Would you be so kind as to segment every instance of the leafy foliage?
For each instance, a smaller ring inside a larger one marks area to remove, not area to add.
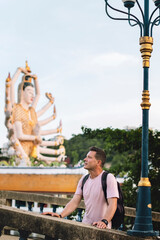
[[[79,160],[83,160],[85,158],[86,154],[87,153],[90,146],[92,146],[96,145],[97,147],[101,147],[102,145],[102,141],[101,139],[93,138],[89,138],[83,134],[77,134],[79,135],[74,135],[70,140],[66,140],[65,139],[64,144],[66,151],[67,155],[70,159],[70,163],[73,165],[75,165]]]

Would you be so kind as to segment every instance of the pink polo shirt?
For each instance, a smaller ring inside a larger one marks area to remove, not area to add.
[[[86,208],[85,213],[83,219],[83,223],[91,224],[98,221],[102,220],[105,216],[106,211],[108,206],[103,192],[102,187],[101,179],[103,171],[101,174],[96,177],[92,179],[89,177],[85,183],[83,189],[83,194],[81,188],[83,176],[80,180],[77,187],[75,194],[83,195]],[[107,177],[107,198],[112,198],[114,197],[119,198],[119,195],[117,186],[117,182],[114,176],[113,175],[109,173]],[[108,228],[111,228],[111,221],[108,225]]]

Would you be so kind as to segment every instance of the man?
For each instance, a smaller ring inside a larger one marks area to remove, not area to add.
[[[103,166],[106,160],[105,152],[101,149],[96,147],[91,147],[89,152],[84,160],[84,168],[88,170],[90,175],[83,187],[83,192],[81,188],[84,176],[80,179],[75,193],[73,197],[63,210],[61,214],[53,213],[49,213],[47,212],[43,214],[50,214],[50,215],[63,218],[71,214],[78,206],[83,196],[86,208],[82,223],[90,224],[99,228],[103,229],[107,228],[111,228],[111,221],[117,208],[117,199],[119,196],[116,179],[113,175],[109,173],[107,177],[107,202],[103,194],[101,179],[103,171]]]

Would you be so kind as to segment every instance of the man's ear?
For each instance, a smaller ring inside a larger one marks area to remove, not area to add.
[[[101,166],[102,166],[102,161],[100,160],[98,160],[98,165]]]

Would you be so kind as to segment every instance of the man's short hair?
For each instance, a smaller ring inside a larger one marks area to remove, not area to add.
[[[105,152],[101,149],[97,147],[94,146],[90,147],[89,151],[90,150],[91,151],[95,151],[96,152],[95,156],[96,160],[101,160],[102,164],[101,163],[102,167],[103,167],[106,161],[106,156]]]

